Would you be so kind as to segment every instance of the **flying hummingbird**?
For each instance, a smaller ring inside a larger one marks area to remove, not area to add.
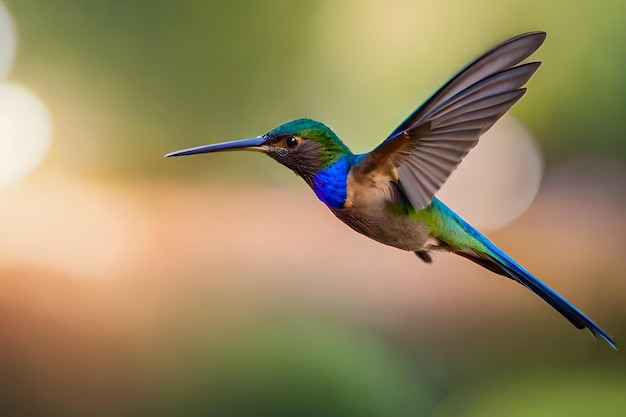
[[[538,49],[546,37],[545,32],[531,32],[514,37],[496,46],[466,66],[409,116],[379,145],[367,154],[354,154],[327,125],[311,119],[298,119],[285,123],[258,137],[196,147],[169,153],[167,157],[236,150],[258,151],[266,154],[299,175],[313,190],[319,199],[341,220],[356,231],[379,242],[415,253],[423,262],[432,263],[430,251],[452,252],[523,285],[538,295],[579,329],[588,328],[594,336],[600,336],[617,349],[612,337],[569,302],[529,272],[439,200],[434,195],[481,136],[526,93],[524,85],[539,67],[540,62],[520,63]]]

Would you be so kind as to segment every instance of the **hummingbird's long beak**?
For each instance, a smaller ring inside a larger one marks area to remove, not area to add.
[[[233,151],[242,150],[266,152],[267,148],[261,145],[266,141],[262,135],[258,137],[232,141],[201,146],[172,152],[165,155],[165,157],[171,157],[207,153],[225,151]]]

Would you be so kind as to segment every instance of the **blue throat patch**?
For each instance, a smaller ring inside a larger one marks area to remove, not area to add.
[[[348,173],[354,163],[358,162],[359,158],[352,155],[345,155],[336,162],[321,171],[313,177],[312,188],[319,199],[328,206],[332,208],[342,208],[347,196],[347,179]]]

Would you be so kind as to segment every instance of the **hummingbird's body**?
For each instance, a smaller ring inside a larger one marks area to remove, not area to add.
[[[331,207],[331,211],[341,220],[356,231],[379,242],[405,250],[414,252],[435,249],[438,242],[418,214],[429,212],[426,208],[417,213],[409,204],[391,203],[388,197],[388,190],[389,184],[393,184],[393,171],[379,170],[372,175],[360,176],[357,168],[353,167],[347,175],[346,184],[346,197],[342,206],[338,207]]]
[[[259,137],[191,148],[166,155],[175,156],[231,150],[251,150],[265,153],[301,176],[319,198],[341,220],[356,231],[381,243],[413,252],[426,263],[431,263],[430,251],[447,251],[463,256],[492,271],[517,281],[534,292],[579,328],[586,328],[617,348],[611,337],[574,306],[530,273],[435,197],[435,193],[478,140],[526,91],[523,86],[537,69],[540,63],[519,64],[540,46],[546,37],[544,32],[534,32],[517,36],[495,47],[468,65],[416,110],[377,147],[367,154],[355,155],[328,126],[310,119],[298,119],[284,124]]]

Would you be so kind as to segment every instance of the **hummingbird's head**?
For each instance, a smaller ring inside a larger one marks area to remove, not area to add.
[[[322,123],[311,119],[297,119],[278,126],[263,136],[267,147],[266,154],[289,168],[308,181],[323,169],[331,165],[344,155],[352,153],[329,127]]]
[[[169,153],[166,157],[225,151],[244,150],[263,152],[285,166],[291,169],[308,182],[318,173],[338,160],[343,156],[351,153],[334,132],[327,126],[320,122],[310,119],[297,119],[278,126],[264,135],[253,138],[220,143],[202,146]]]

